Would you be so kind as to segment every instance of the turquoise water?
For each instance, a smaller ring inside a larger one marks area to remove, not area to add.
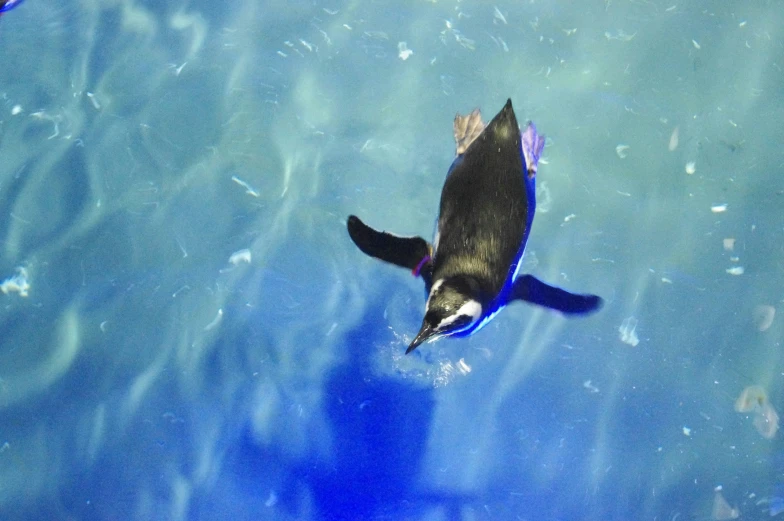
[[[784,118],[784,11],[777,2],[452,2],[174,2],[29,0],[0,17],[0,281],[7,281],[0,304],[0,519],[95,520],[647,520],[764,519],[781,510],[784,476],[781,440],[764,412],[784,408],[781,354],[784,294],[784,188],[781,122]],[[345,218],[352,212],[378,228],[430,238],[444,176],[454,156],[452,119],[479,106],[489,119],[510,96],[521,120],[532,119],[549,139],[538,172],[539,207],[525,258],[525,271],[575,291],[599,293],[607,303],[595,316],[567,320],[549,311],[516,303],[469,339],[445,339],[402,355],[421,322],[424,303],[421,280],[360,254],[346,235]],[[736,398],[752,384],[766,390],[763,406],[736,413]]]

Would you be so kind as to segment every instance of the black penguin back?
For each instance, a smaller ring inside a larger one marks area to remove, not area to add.
[[[455,160],[442,191],[438,224],[438,242],[435,254],[433,280],[458,275],[470,275],[478,281],[489,298],[495,298],[513,273],[522,253],[527,230],[528,201],[526,187],[519,126],[510,99],[463,155]]]

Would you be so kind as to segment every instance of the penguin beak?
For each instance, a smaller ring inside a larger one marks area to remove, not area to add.
[[[423,323],[420,330],[414,339],[410,344],[405,353],[408,354],[414,350],[420,345],[435,335],[436,331],[427,321],[423,321]]]

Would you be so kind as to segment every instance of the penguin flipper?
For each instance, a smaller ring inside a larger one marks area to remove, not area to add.
[[[372,229],[352,214],[348,219],[347,224],[348,232],[352,240],[361,251],[370,256],[392,264],[412,270],[415,276],[422,276],[427,282],[432,270],[432,246],[424,239],[420,237],[402,237],[386,232],[382,232]]]
[[[523,275],[514,280],[509,300],[517,299],[559,311],[565,314],[586,314],[597,310],[603,305],[603,300],[595,295],[574,294],[562,289],[547,284],[530,275]]]

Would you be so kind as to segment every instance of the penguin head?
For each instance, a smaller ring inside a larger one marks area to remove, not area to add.
[[[479,285],[473,278],[465,276],[455,276],[450,278],[436,280],[432,287],[428,298],[424,320],[418,333],[407,349],[406,354],[411,352],[424,342],[431,339],[463,331],[473,325],[482,317],[483,309],[479,299]]]

